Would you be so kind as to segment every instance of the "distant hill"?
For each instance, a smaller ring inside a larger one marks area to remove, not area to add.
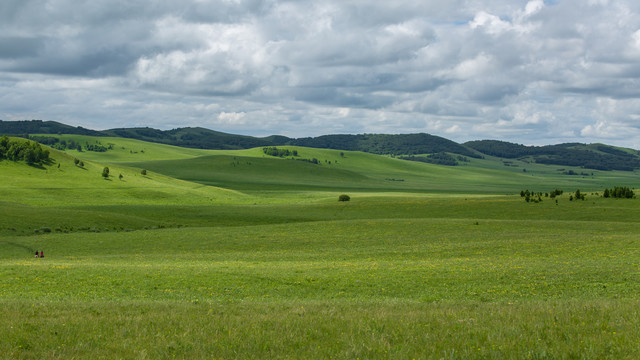
[[[612,146],[600,144],[590,144],[570,143],[542,146],[528,146],[501,141],[491,140],[469,141],[464,145],[486,155],[512,159],[529,157],[537,163],[546,164],[572,166],[578,166],[590,169],[603,170],[616,170],[631,171],[640,168],[640,157],[637,151],[623,150]]]
[[[508,142],[493,140],[472,141],[462,144],[437,136],[423,133],[413,134],[395,134],[323,135],[318,137],[294,138],[278,135],[274,135],[262,138],[225,133],[198,127],[188,127],[169,130],[160,130],[146,127],[142,128],[121,128],[99,131],[70,126],[52,121],[33,120],[29,121],[0,121],[0,135],[9,135],[24,136],[28,134],[70,134],[121,137],[190,148],[231,150],[270,146],[282,146],[286,145],[350,151],[360,151],[375,154],[400,156],[411,159],[417,159],[412,155],[453,153],[463,156],[477,158],[484,155],[510,159],[522,159],[543,164],[584,167],[588,169],[633,171],[640,168],[640,154],[635,150],[619,148],[602,144],[589,144],[571,143],[542,146],[527,146]]]
[[[230,134],[198,127],[189,127],[170,130],[160,130],[146,127],[142,128],[119,128],[100,131],[96,131],[79,128],[75,128],[54,122],[32,121],[0,122],[0,134],[56,134],[60,133],[120,137],[185,147],[204,149],[221,149],[225,150],[244,149],[265,146],[279,146],[288,145],[354,151],[361,151],[376,154],[411,155],[441,152],[449,152],[472,157],[480,157],[478,153],[464,146],[450,140],[440,137],[423,133],[390,135],[381,134],[345,135],[331,135],[294,139],[279,135],[274,135],[263,138]]]
[[[16,135],[34,134],[38,133],[43,134],[70,134],[94,136],[105,136],[99,131],[91,130],[80,127],[74,127],[53,121],[32,120],[16,121],[4,121],[0,120],[0,135]]]
[[[307,138],[293,139],[288,142],[289,145],[342,150],[360,151],[377,154],[412,155],[421,154],[428,154],[442,152],[448,152],[473,157],[481,157],[478,153],[464,146],[450,140],[440,137],[423,133],[417,134],[401,134],[397,135],[375,134],[351,135],[326,135],[313,138]]]
[[[129,138],[178,146],[205,149],[222,149],[226,150],[245,149],[263,146],[270,146],[275,145],[272,139],[264,139],[247,136],[229,134],[198,127],[194,128],[181,128],[165,131],[146,127],[144,128],[127,128],[113,129],[102,131],[103,134],[110,136]]]

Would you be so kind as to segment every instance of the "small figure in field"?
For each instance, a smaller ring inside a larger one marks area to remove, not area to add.
[[[38,258],[39,256],[39,252],[37,251],[35,251],[35,258]]]
[[[43,251],[40,251],[40,258],[44,258],[44,256]]]

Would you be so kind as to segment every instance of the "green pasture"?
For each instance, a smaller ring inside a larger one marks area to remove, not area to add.
[[[439,166],[356,152],[298,148],[299,159],[318,159],[318,164],[263,155],[261,149],[226,151],[185,149],[118,138],[94,138],[60,135],[75,141],[98,141],[115,149],[107,152],[51,151],[52,162],[40,167],[0,160],[0,359],[124,358],[129,359],[325,358],[350,359],[455,359],[524,358],[631,359],[640,357],[640,200],[602,199],[601,189],[618,185],[638,188],[637,173],[591,171],[579,176],[563,175],[560,167],[531,164],[524,160],[472,159],[456,167]],[[543,195],[541,203],[526,203],[517,193],[524,189],[545,192],[560,188],[566,192],[554,200]],[[587,195],[585,201],[568,199],[577,188]],[[107,165],[112,176],[104,180],[100,172]],[[352,196],[349,202],[336,201],[343,192]],[[35,250],[44,251],[45,258],[34,258]],[[74,157],[84,161],[84,167],[75,166]]]
[[[525,357],[632,358],[638,356],[640,270],[640,243],[636,201],[608,200],[574,203],[564,199],[564,218],[552,213],[555,203],[527,204],[515,197],[456,199],[446,207],[443,197],[410,201],[388,197],[363,199],[343,206],[341,216],[331,220],[329,214],[341,210],[329,204],[309,204],[284,213],[280,221],[274,219],[242,225],[229,220],[210,226],[186,226],[182,228],[92,233],[83,232],[3,236],[0,245],[1,352],[10,358],[57,358],[84,357],[107,348],[106,358],[227,358],[231,357],[268,358],[332,357],[337,358],[452,358]],[[260,210],[228,210],[231,218],[260,214]],[[397,217],[384,218],[380,206],[386,201]],[[31,258],[36,248],[45,251],[45,259]],[[294,219],[295,212],[306,212],[308,219]],[[618,204],[628,211],[616,211]]]

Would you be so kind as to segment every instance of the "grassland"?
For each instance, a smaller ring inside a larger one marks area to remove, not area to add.
[[[53,152],[54,163],[41,169],[3,161],[0,170],[0,358],[17,359],[68,358],[428,358],[443,359],[492,358],[640,358],[640,247],[639,200],[604,199],[594,194],[601,184],[635,186],[634,174],[602,172],[585,178],[560,175],[556,168],[523,163],[527,172],[492,159],[474,160],[464,166],[449,168],[363,154],[299,148],[300,156],[320,159],[321,165],[263,156],[260,149],[232,152],[192,150],[134,143],[119,143],[121,155],[111,158],[108,153]],[[516,194],[526,180],[535,191],[588,189],[586,201],[568,201],[569,194],[534,204],[525,202]],[[104,165],[125,178],[100,179],[100,171]],[[339,203],[336,196],[344,191],[353,196],[351,202]],[[73,166],[73,157],[84,157],[85,169]],[[34,250],[44,250],[45,258],[33,258]],[[128,151],[136,146],[145,147],[145,153]],[[457,191],[446,192],[447,184]]]

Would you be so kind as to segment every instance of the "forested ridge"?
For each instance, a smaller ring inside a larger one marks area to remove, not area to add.
[[[568,143],[555,145],[537,146],[529,146],[494,140],[482,140],[478,141],[472,141],[462,144],[486,155],[512,159],[529,157],[537,163],[555,165],[576,166],[599,170],[616,170],[631,171],[640,168],[640,157],[637,151],[629,152],[611,146],[600,144],[587,145],[578,143]]]
[[[119,128],[100,131],[96,131],[72,127],[52,121],[35,120],[14,122],[0,121],[0,134],[4,134],[24,137],[29,134],[60,134],[64,133],[100,136],[110,136],[128,138],[185,147],[207,149],[223,149],[227,150],[286,145],[354,151],[360,151],[377,154],[390,155],[410,155],[448,152],[476,158],[481,156],[476,152],[451,140],[428,134],[361,134],[357,135],[343,134],[301,138],[296,139],[278,135],[274,135],[262,138],[224,133],[203,128],[180,128],[169,130],[160,130],[146,127],[140,128]]]
[[[424,133],[412,134],[345,134],[323,135],[315,137],[294,138],[278,135],[258,137],[230,134],[197,127],[188,127],[169,130],[160,130],[146,127],[138,128],[121,128],[99,131],[71,126],[52,121],[33,120],[29,121],[0,121],[0,135],[27,137],[31,134],[72,134],[121,137],[184,147],[207,149],[245,149],[259,147],[272,147],[286,145],[352,151],[360,151],[383,155],[392,155],[411,160],[451,165],[455,165],[459,156],[474,158],[489,156],[511,159],[523,159],[543,164],[584,167],[588,169],[633,171],[640,168],[640,156],[637,150],[622,149],[602,144],[592,144],[570,143],[541,146],[530,146],[495,140],[484,140],[472,141],[460,144],[445,138]],[[458,155],[449,159],[447,153]],[[416,155],[432,155],[427,157]]]

